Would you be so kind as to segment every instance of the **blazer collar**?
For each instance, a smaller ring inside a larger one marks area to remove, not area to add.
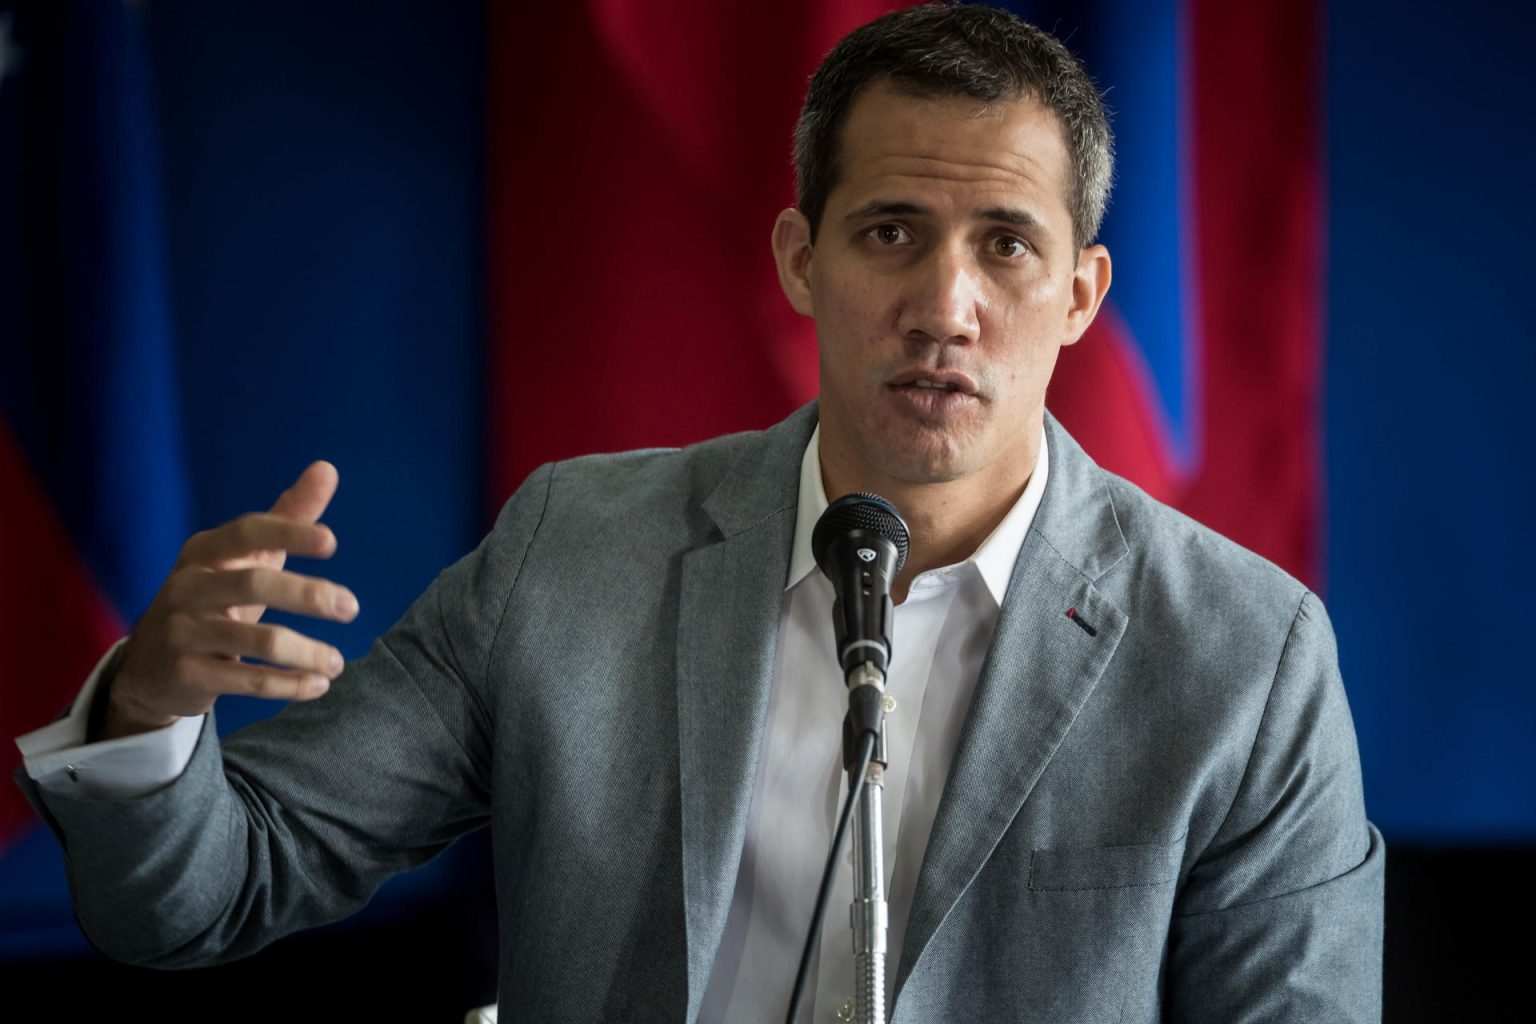
[[[1090,581],[1096,581],[1129,554],[1104,478],[1104,473],[1054,417],[1048,411],[1045,416],[1046,440],[1050,450],[1051,470],[1044,497],[1033,527],[1049,544],[1056,554]]]
[[[702,506],[717,531],[682,557],[676,646],[681,837],[688,982],[687,1022],[697,1018],[730,907],[742,852],[768,708],[786,574],[794,526],[800,459],[817,420],[813,403],[760,435],[721,442],[737,447]]]
[[[787,510],[794,513],[798,492],[800,460],[817,423],[817,403],[812,401],[744,445],[740,453],[729,465],[710,494],[704,500],[703,507],[726,539],[759,526],[767,519]]]

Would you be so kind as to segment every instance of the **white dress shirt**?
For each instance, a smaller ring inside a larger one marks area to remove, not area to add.
[[[811,530],[828,504],[820,469],[818,426],[802,457],[796,526],[782,609],[769,709],[737,884],[699,1018],[703,1023],[777,1020],[784,1016],[846,780],[841,763],[841,727],[847,699],[835,653],[831,617],[833,590],[810,551]],[[1015,562],[1044,493],[1049,459],[1042,428],[1037,466],[1015,506],[968,560],[917,575],[895,615],[886,702],[889,766],[885,774],[883,851],[890,916],[887,970],[888,1006],[918,874],[945,781]],[[28,773],[41,787],[93,797],[132,798],[170,784],[186,769],[206,716],[183,717],[169,727],[113,740],[85,745],[87,719],[100,676],[121,649],[121,640],[97,664],[65,718],[16,739]],[[852,901],[851,850],[840,859],[809,995],[814,1022],[852,1019],[853,952],[848,909]]]
[[[782,611],[767,722],[737,882],[723,937],[701,1009],[700,1023],[783,1020],[839,807],[848,789],[841,757],[841,726],[848,702],[834,648],[831,582],[816,568],[810,545],[813,528],[828,504],[820,468],[818,426],[802,458],[795,536]],[[954,753],[1013,568],[1044,492],[1049,456],[1042,431],[1037,467],[1014,507],[968,560],[918,575],[895,615],[887,690],[886,740],[889,760],[883,797],[883,851],[889,912],[887,1002],[888,1007],[919,870]],[[808,993],[814,1022],[851,1020],[854,971],[851,927],[852,875],[851,850],[841,855]]]

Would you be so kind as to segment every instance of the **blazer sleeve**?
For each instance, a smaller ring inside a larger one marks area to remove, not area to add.
[[[1384,849],[1380,834],[1366,819],[1355,733],[1340,676],[1333,633],[1322,603],[1310,593],[1303,597],[1284,647],[1241,785],[1224,822],[1192,868],[1171,924],[1166,996],[1169,1020],[1178,1022],[1377,1022],[1381,1015]]]
[[[444,571],[364,656],[348,665],[324,698],[294,705],[219,742],[209,715],[187,768],[174,782],[148,795],[123,799],[92,798],[41,790],[20,771],[16,779],[62,843],[78,921],[95,947],[117,960],[160,967],[192,966],[246,957],[282,935],[342,918],[361,908],[388,877],[427,861],[463,834],[488,821],[490,810],[491,695],[487,690],[488,664],[504,610],[544,512],[553,468],[539,469],[504,506],[492,531],[475,550]]]

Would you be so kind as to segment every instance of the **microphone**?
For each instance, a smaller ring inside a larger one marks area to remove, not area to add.
[[[833,584],[835,595],[833,614],[837,656],[850,691],[850,723],[856,736],[866,732],[880,734],[885,677],[891,656],[891,625],[894,615],[890,587],[905,562],[910,544],[908,527],[892,504],[877,495],[863,492],[846,495],[831,503],[815,525],[810,544],[817,564]]]

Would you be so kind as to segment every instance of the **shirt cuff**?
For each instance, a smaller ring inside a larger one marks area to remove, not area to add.
[[[175,781],[184,771],[197,744],[205,715],[182,717],[167,727],[102,742],[86,744],[88,717],[103,672],[116,658],[127,637],[113,646],[97,664],[67,714],[51,724],[16,738],[27,773],[42,789],[88,798],[131,798],[147,795]]]

